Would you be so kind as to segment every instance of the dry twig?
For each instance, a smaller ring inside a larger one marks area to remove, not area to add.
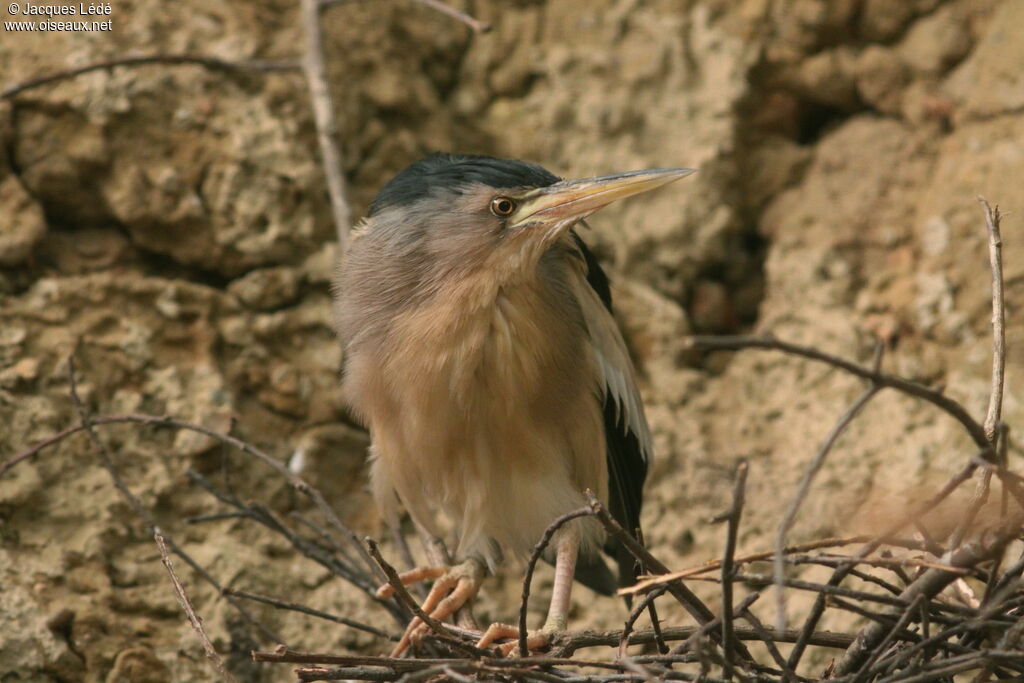
[[[992,386],[984,426],[984,430],[990,442],[995,442],[998,424],[1001,418],[1001,412],[1004,389],[1005,350],[1005,303],[1003,289],[1002,258],[1001,253],[1002,242],[1000,230],[1001,216],[998,205],[993,208],[984,197],[977,197],[984,210],[988,236],[990,267],[991,272],[993,348]]]
[[[160,553],[162,563],[168,573],[174,588],[177,599],[199,639],[208,659],[224,680],[233,683],[237,680],[226,669],[222,659],[210,640],[203,627],[201,618],[197,615],[182,585],[173,568],[161,530],[157,527],[153,533],[155,541]]]
[[[518,619],[518,641],[519,653],[528,653],[527,640],[527,610],[533,575],[537,564],[554,535],[560,528],[570,521],[594,514],[588,506],[562,515],[549,525],[531,553],[523,579],[521,603]]]
[[[302,66],[308,85],[322,162],[340,251],[344,253],[347,249],[352,216],[346,197],[343,161],[339,143],[333,103],[331,98],[324,53],[322,28],[320,21],[321,4],[319,0],[299,0],[306,42]]]
[[[637,604],[633,606],[624,626],[618,648],[618,657],[621,659],[627,655],[627,648],[631,644],[630,637],[636,622],[639,617],[656,599],[664,594],[667,590],[667,586],[659,586],[645,595]],[[659,651],[662,651],[663,642],[659,642]],[[660,627],[652,630],[656,633],[660,633]]]
[[[478,34],[490,31],[492,27],[489,23],[480,21],[462,11],[456,9],[439,0],[413,0],[416,2],[448,16],[455,20],[464,24]]]
[[[846,683],[933,680],[972,670],[980,681],[991,675],[1004,679],[1024,672],[1017,648],[1024,632],[1023,558],[1001,571],[999,562],[988,565],[1024,527],[1024,512],[1006,516],[998,529],[964,542],[971,523],[988,496],[991,475],[1000,476],[1004,493],[1024,502],[1024,479],[1010,470],[1002,454],[1006,449],[1005,426],[1000,422],[1005,352],[998,210],[985,204],[993,277],[993,373],[989,409],[983,426],[973,421],[965,407],[940,392],[879,371],[878,359],[870,369],[816,350],[765,338],[695,339],[706,348],[769,348],[828,363],[870,382],[868,389],[841,417],[808,466],[781,526],[774,551],[735,557],[736,541],[742,516],[746,467],[738,468],[731,508],[717,519],[728,523],[722,559],[672,574],[590,494],[587,506],[555,520],[533,551],[524,577],[519,619],[520,648],[526,633],[526,610],[536,563],[560,526],[582,516],[595,516],[611,537],[623,543],[647,572],[659,572],[622,593],[646,592],[620,631],[568,631],[551,637],[552,655],[498,659],[466,642],[480,634],[418,615],[436,634],[424,637],[425,649],[454,656],[411,659],[306,653],[285,650],[253,653],[256,660],[302,664],[296,673],[300,680],[426,681],[438,677],[463,682],[476,678],[534,680],[550,683],[614,683],[619,681],[756,679],[771,682],[801,680],[799,662],[809,645],[844,650],[833,672]],[[892,388],[935,404],[960,422],[980,448],[942,488],[876,536],[830,539],[785,547],[785,536],[823,461],[841,433],[878,390]],[[192,521],[247,517],[288,540],[300,552],[355,585],[372,585],[375,573],[385,575],[404,604],[412,613],[422,612],[372,543],[371,556],[356,539],[352,555],[334,539],[337,531],[351,542],[355,537],[336,517],[320,495],[276,460],[236,438],[166,417],[141,415],[90,416],[77,394],[72,367],[71,395],[82,421],[0,464],[0,475],[80,430],[87,433],[120,494],[155,533],[164,560],[187,613],[201,639],[205,636],[169,563],[167,549],[179,555],[228,600],[244,598],[346,624],[391,639],[386,631],[304,606],[224,588],[157,529],[152,515],[125,485],[95,428],[100,425],[126,423],[193,430],[238,448],[264,462],[315,503],[333,531],[299,517],[316,534],[315,541],[299,535],[265,506],[237,501],[235,494],[218,491],[197,473],[189,476],[232,511],[195,516]],[[738,581],[750,587],[780,585],[817,594],[799,629],[766,629],[749,608],[759,595],[753,592],[733,608],[733,588]],[[984,474],[963,520],[949,537],[934,536],[920,526],[920,518],[940,505],[981,467]],[[969,575],[987,583],[980,609],[947,603],[938,596],[948,585]],[[818,632],[817,626],[827,607],[852,611],[870,622],[856,635]],[[698,620],[698,626],[660,626],[652,607],[668,591]],[[825,584],[780,578],[779,563],[827,565],[836,568]],[[722,606],[716,615],[680,581],[686,579],[721,582]],[[619,659],[607,663],[575,657],[579,649],[619,646]],[[629,656],[629,645],[677,643],[669,654]],[[939,552],[939,560],[887,556],[890,547]],[[736,568],[766,559],[776,562],[774,576],[743,573]],[[763,641],[772,661],[758,663],[741,641]],[[901,589],[872,573],[875,566],[898,571],[906,586]],[[914,523],[926,534],[924,543],[895,536]],[[857,590],[841,584],[852,575],[883,589]],[[635,631],[636,620],[645,609],[652,609],[652,629]],[[861,544],[852,554],[807,554],[854,543]],[[787,660],[779,651],[779,643],[795,644]],[[913,580],[903,566],[922,570]],[[713,668],[722,670],[723,679],[709,678]],[[682,671],[672,667],[689,664],[700,669]],[[736,626],[736,618],[748,621],[752,628]],[[355,567],[369,562],[370,575]]]
[[[296,61],[249,60],[233,61],[210,56],[182,54],[158,54],[111,59],[36,77],[7,88],[0,92],[0,100],[11,99],[30,90],[67,80],[92,72],[123,67],[151,65],[192,65],[199,66],[212,70],[234,72],[260,72],[269,73],[295,71],[300,67]]]
[[[722,644],[725,664],[724,669],[724,676],[727,680],[732,678],[734,653],[733,595],[734,558],[739,525],[745,500],[745,490],[748,468],[746,460],[739,463],[736,469],[735,481],[730,509],[721,517],[727,522],[727,533],[721,568],[722,602]]]
[[[865,544],[856,554],[856,558],[867,557],[884,543],[886,539],[896,533],[912,520],[918,518],[938,505],[972,475],[978,466],[973,457],[964,468],[950,479],[939,492],[913,509],[909,514],[896,522],[874,539]],[[791,668],[796,669],[809,641],[810,636],[815,630],[825,608],[826,593],[822,592],[818,595],[805,621],[799,638],[791,651],[788,661]],[[853,561],[839,566],[830,578],[827,585],[832,588],[837,587],[856,565]]]
[[[1019,515],[1008,521],[989,544],[979,541],[971,542],[954,551],[949,558],[949,564],[955,567],[972,567],[1002,552],[1007,543],[1019,535],[1024,516]],[[879,645],[886,633],[883,626],[876,622],[864,628],[836,666],[836,673],[841,674],[852,672],[863,663]],[[943,589],[957,578],[956,574],[938,569],[930,569],[904,590],[899,599],[910,603],[897,614],[901,615],[903,611],[910,612],[920,598],[930,600],[939,594]]]
[[[133,423],[162,428],[181,429],[198,433],[235,448],[255,458],[270,467],[296,490],[306,496],[324,517],[329,526],[346,538],[370,573],[384,583],[386,578],[354,534],[337,516],[333,509],[328,505],[321,492],[294,473],[285,465],[255,446],[235,437],[201,425],[177,419],[172,417],[136,413],[90,417],[91,426]],[[46,448],[54,445],[77,432],[89,430],[84,424],[67,428],[56,435],[47,438],[0,464],[0,475],[20,463],[30,459]]]
[[[399,638],[371,625],[365,624],[361,622],[332,614],[313,608],[304,605],[288,602],[265,596],[229,588],[224,588],[223,595],[245,599],[270,605],[279,609],[298,612],[343,625],[372,634],[387,640],[397,642]]]
[[[777,531],[774,564],[776,607],[776,629],[786,628],[785,592],[783,586],[785,575],[785,565],[784,558],[787,534],[794,524],[800,507],[807,496],[814,478],[822,467],[828,454],[846,428],[881,388],[877,386],[870,386],[839,419],[814,457],[808,465],[779,525]],[[878,364],[876,360],[875,371],[878,371]]]
[[[68,358],[69,394],[81,421],[80,428],[87,433],[100,458],[102,465],[107,472],[116,489],[135,514],[146,524],[149,533],[155,533],[159,528],[155,519],[128,487],[115,466],[112,455],[95,430],[95,421],[79,397],[73,355]],[[177,544],[165,531],[162,535],[167,546],[199,574],[202,578],[219,592],[223,590],[222,585]],[[251,624],[261,631],[264,635],[278,642],[283,642],[282,638],[252,616],[245,608],[232,598],[227,598],[228,602]],[[72,432],[65,430],[66,435]]]
[[[989,461],[994,455],[984,428],[970,414],[962,404],[946,396],[942,392],[909,380],[872,369],[817,349],[779,340],[769,336],[694,336],[687,339],[687,345],[691,348],[710,350],[727,350],[758,349],[778,351],[828,364],[868,381],[881,388],[892,388],[932,404],[947,413],[963,426],[965,430],[982,452],[982,457]]]
[[[589,490],[587,495],[591,510],[610,535],[618,540],[646,567],[663,574],[667,574],[667,567],[653,556],[617,523],[604,506]],[[693,617],[702,625],[707,623],[714,619],[714,615],[708,607],[680,581],[667,582],[668,590]]]
[[[491,30],[491,24],[479,20],[466,13],[459,10],[438,0],[412,0],[412,1],[439,12],[465,25],[478,34],[485,33]],[[321,7],[325,9],[329,7],[345,4],[353,0],[320,0]]]

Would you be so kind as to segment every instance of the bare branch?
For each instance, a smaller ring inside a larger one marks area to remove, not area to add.
[[[695,577],[719,569],[722,561],[718,559],[693,567],[668,574],[652,576],[644,579],[632,586],[621,588],[618,593],[622,595],[636,594],[672,580]],[[787,556],[824,548],[830,548],[868,542],[877,537],[867,535],[858,535],[849,537],[829,538],[786,547],[783,552]],[[776,554],[775,549],[746,555],[735,559],[734,564],[745,564],[773,559]],[[913,549],[921,549],[921,544],[908,539],[886,538],[886,544]],[[870,559],[842,556],[846,559],[870,564]]]
[[[90,424],[94,426],[124,423],[136,423],[156,427],[188,430],[202,434],[222,443],[229,445],[259,460],[276,471],[281,476],[296,490],[308,497],[332,528],[342,534],[350,543],[371,574],[378,577],[381,582],[386,581],[386,577],[372,560],[354,532],[341,522],[337,515],[318,490],[292,471],[288,467],[260,449],[238,438],[207,427],[170,417],[135,413],[130,414],[90,417]],[[78,425],[46,439],[0,465],[0,474],[37,454],[42,450],[80,431],[89,431],[85,425]]]
[[[856,557],[866,557],[880,547],[887,538],[895,534],[911,520],[916,519],[931,510],[944,500],[964,482],[970,478],[979,466],[973,456],[968,463],[946,483],[939,492],[913,509],[910,513],[892,525],[882,533],[864,545],[857,553]],[[803,625],[800,636],[790,653],[788,661],[791,668],[796,670],[811,635],[815,630],[825,608],[826,594],[821,592],[816,599]],[[852,561],[840,566],[834,571],[827,585],[836,588],[855,566]]]
[[[528,653],[527,640],[527,610],[533,575],[538,561],[549,544],[555,533],[568,522],[586,516],[590,516],[594,514],[588,506],[562,515],[549,525],[534,548],[529,559],[523,581],[521,603],[518,621],[518,645],[520,653]]]
[[[254,661],[288,663],[327,664],[346,666],[376,666],[389,668],[399,672],[415,670],[425,665],[431,666],[464,661],[459,659],[401,658],[325,653],[304,653],[281,647],[271,652],[257,651],[252,653]],[[624,630],[602,631],[566,631],[553,635],[554,650],[570,653],[586,648],[617,645],[622,639]],[[540,656],[497,658],[486,656],[479,661],[487,663],[503,662],[514,667],[527,663],[538,666],[574,665],[619,668],[615,663],[584,660],[563,656]],[[846,649],[854,640],[854,636],[832,632],[817,632],[812,637],[811,644],[832,649]],[[664,627],[664,638],[670,642],[685,640],[700,632],[700,627],[673,627]],[[656,643],[656,637],[652,628],[633,632],[630,639],[633,644],[643,645]],[[800,634],[796,629],[788,629],[781,632],[769,632],[769,639],[775,643],[793,643]],[[737,640],[754,641],[762,638],[755,629],[736,627],[735,632]],[[670,658],[655,656],[647,657],[641,656],[633,659],[640,662],[666,660]]]
[[[22,462],[30,459],[46,448],[61,442],[66,438],[74,434],[85,430],[85,426],[78,424],[66,428],[38,442],[30,447],[0,463],[0,477]],[[98,417],[93,419],[93,424],[103,424],[102,418]]]
[[[712,634],[715,630],[720,628],[724,620],[725,608],[722,613],[716,616],[710,621],[703,625],[694,633],[682,643],[678,645],[670,651],[669,655],[679,655],[698,648],[701,639]],[[756,592],[752,592],[745,597],[735,609],[730,611],[730,616],[734,610],[738,614],[747,609],[760,598],[760,593]],[[721,661],[723,668],[726,668],[726,663],[724,659]]]
[[[333,102],[331,98],[324,53],[319,0],[299,0],[306,42],[302,67],[308,84],[322,162],[340,251],[344,254],[347,249],[352,216],[346,197],[343,161],[338,138]]]
[[[486,33],[492,29],[491,24],[479,20],[439,0],[412,0],[412,1],[439,12],[453,19],[466,25],[477,34]],[[325,9],[330,7],[345,4],[353,0],[320,0],[321,7]]]
[[[618,649],[618,657],[621,659],[627,655],[627,649],[630,644],[630,636],[637,620],[642,613],[659,597],[667,591],[667,586],[661,586],[651,591],[633,606],[622,630],[622,636],[619,642]],[[660,628],[652,629],[656,634],[660,632]]]
[[[776,641],[771,633],[769,633],[760,620],[749,609],[745,609],[739,612],[739,616],[748,622],[765,645],[770,655],[782,671],[786,681],[793,681],[802,680],[802,678],[797,676],[789,666],[776,645]]]
[[[1024,516],[1018,515],[1006,522],[990,543],[971,542],[954,551],[949,558],[949,564],[955,567],[972,567],[993,557],[1004,549],[1006,544],[1018,535]],[[851,672],[860,666],[875,649],[886,634],[885,627],[876,622],[867,626],[858,634],[856,642],[846,651],[836,668],[836,673],[842,675]],[[957,578],[957,574],[937,569],[929,569],[903,591],[900,598],[906,602],[915,601],[920,597],[931,599]]]
[[[861,683],[867,679],[871,668],[903,629],[914,615],[914,611],[920,606],[926,602],[924,595],[919,594],[914,599],[911,605],[907,607],[882,640],[873,650],[867,660],[857,673],[853,683]]]
[[[1004,388],[1005,350],[1005,305],[1003,289],[1002,256],[1001,250],[1002,244],[1000,230],[1001,214],[998,206],[992,208],[985,198],[979,196],[978,200],[984,209],[988,237],[990,266],[991,271],[993,348],[992,375],[992,386],[984,429],[989,441],[995,441],[998,424],[1000,420]]]
[[[566,656],[582,648],[602,646],[615,646],[621,641],[622,629],[608,631],[571,631],[555,635],[552,648]],[[853,641],[853,637],[847,634],[819,631],[810,636],[810,644],[818,646],[845,650]],[[700,631],[701,627],[691,627],[663,626],[662,633],[666,642],[685,640]],[[656,636],[652,628],[633,632],[630,637],[631,644],[642,645],[656,643]],[[774,631],[770,634],[775,642],[794,643],[801,634],[797,629],[787,629],[783,631]],[[760,636],[752,629],[735,627],[734,632],[738,640],[760,640]],[[743,611],[738,609],[736,613]]]
[[[724,678],[732,679],[734,658],[733,590],[734,558],[739,525],[745,500],[745,488],[748,471],[748,463],[744,460],[737,465],[731,506],[724,516],[727,523],[727,533],[721,568],[722,596],[722,644],[725,664],[724,669]]]
[[[484,33],[490,31],[492,27],[489,23],[483,22],[438,0],[413,0],[413,1],[446,15],[464,24],[478,34]]]
[[[102,465],[110,477],[115,487],[134,513],[144,521],[150,533],[154,533],[159,529],[155,519],[136,496],[132,493],[116,468],[111,454],[107,446],[99,437],[94,428],[96,422],[83,404],[78,394],[73,356],[68,357],[69,394],[82,422],[81,427],[88,435],[100,458]],[[222,585],[189,555],[177,545],[169,534],[163,533],[165,543],[206,581],[220,593],[223,589]],[[277,642],[284,642],[280,636],[253,617],[245,608],[232,598],[225,599],[251,624],[258,629],[266,636]],[[65,429],[65,435],[72,433]]]
[[[375,627],[364,623],[318,610],[304,605],[278,600],[273,598],[230,588],[225,588],[223,592],[224,596],[231,596],[263,603],[279,609],[294,611],[337,623],[369,633],[388,640],[398,642],[398,637]]]
[[[657,649],[660,654],[668,654],[669,648],[661,636],[661,623],[655,602],[655,598],[650,600],[646,600],[650,623],[656,637],[656,643]],[[640,544],[645,546],[642,530],[637,527],[637,538]]]
[[[995,456],[983,426],[978,423],[961,404],[938,391],[918,383],[862,366],[834,355],[816,349],[778,340],[768,336],[694,336],[687,339],[687,345],[691,348],[710,350],[737,350],[750,348],[777,351],[825,363],[868,381],[882,388],[892,388],[930,403],[941,409],[959,422],[983,452],[982,457],[988,460]]]
[[[226,669],[222,659],[210,640],[203,627],[201,618],[197,615],[182,585],[173,568],[163,536],[159,528],[153,530],[154,539],[159,550],[162,563],[169,575],[179,602],[202,645],[208,659],[224,680],[233,683],[237,680]]]
[[[841,417],[830,432],[813,459],[807,466],[796,491],[778,527],[776,535],[776,547],[774,564],[776,607],[776,628],[780,629],[786,627],[786,609],[785,592],[783,586],[785,571],[784,559],[787,532],[792,528],[799,510],[809,491],[814,478],[820,470],[833,446],[846,428],[881,388],[877,386],[872,386],[859,397],[854,403]]]
[[[792,555],[786,556],[785,561],[792,564],[814,564],[835,567],[847,563],[877,567],[893,568],[900,567],[935,568],[957,573],[961,575],[969,574],[970,570],[951,566],[938,562],[917,558],[877,557],[858,557],[843,555]],[[892,592],[895,586],[869,575],[863,575],[858,578],[867,581],[873,580],[880,586]],[[898,594],[900,590],[894,590]]]
[[[605,507],[589,490],[587,494],[591,509],[610,535],[618,540],[639,560],[646,566],[652,570],[663,574],[667,573],[667,567],[654,557],[629,534],[611,516]],[[700,624],[704,624],[712,620],[714,616],[710,609],[691,591],[680,582],[670,584],[669,591]]]
[[[194,65],[217,71],[240,72],[259,72],[270,73],[295,71],[300,67],[296,61],[278,61],[256,60],[230,61],[211,56],[179,54],[159,54],[153,55],[126,57],[98,62],[37,77],[10,87],[0,92],[0,100],[11,99],[27,91],[62,81],[69,80],[88,73],[120,67],[151,65]]]

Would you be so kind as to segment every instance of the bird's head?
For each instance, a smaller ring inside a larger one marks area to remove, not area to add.
[[[482,269],[497,281],[510,281],[534,271],[542,254],[569,231],[575,224],[611,202],[654,189],[695,172],[691,169],[671,168],[642,170],[579,180],[562,180],[542,167],[521,161],[498,159],[489,156],[433,154],[403,170],[382,189],[370,208],[365,230],[387,232],[389,244],[405,247],[397,250],[416,260],[422,276],[434,281]]]

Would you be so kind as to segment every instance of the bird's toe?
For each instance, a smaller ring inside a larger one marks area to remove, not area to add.
[[[519,650],[519,631],[517,627],[508,624],[494,623],[487,628],[475,646],[482,649],[490,647],[497,642],[497,648],[503,657],[510,657]],[[550,647],[555,631],[546,628],[536,631],[528,631],[526,641],[528,653],[519,653],[519,656],[528,656],[530,652],[546,650]],[[497,641],[511,639],[509,642],[499,643]]]
[[[427,597],[421,606],[422,611],[434,620],[439,621],[449,618],[461,609],[477,595],[483,579],[483,568],[478,562],[471,560],[458,565],[415,569],[400,575],[403,585],[425,580],[436,579]],[[392,657],[397,657],[406,651],[410,645],[419,641],[431,628],[418,617],[414,617],[392,653]],[[382,596],[384,586],[378,590],[378,595],[382,597],[393,595],[393,586],[392,591]]]
[[[400,574],[399,578],[403,586],[407,586],[419,582],[438,579],[443,576],[453,568],[444,565],[433,567],[418,567]],[[395,590],[393,586],[389,583],[385,583],[378,588],[376,592],[377,597],[383,599],[388,599],[394,596]]]

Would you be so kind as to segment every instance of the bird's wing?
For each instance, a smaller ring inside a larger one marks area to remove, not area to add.
[[[621,333],[612,315],[611,296],[608,279],[594,256],[579,237],[573,234],[587,283],[577,288],[577,295],[587,326],[595,360],[600,371],[603,393],[603,409],[609,479],[609,509],[620,524],[632,534],[639,528],[643,486],[652,452],[651,437],[636,383],[634,369]],[[624,547],[605,547],[619,562],[620,584],[630,582],[636,577],[633,560]]]

